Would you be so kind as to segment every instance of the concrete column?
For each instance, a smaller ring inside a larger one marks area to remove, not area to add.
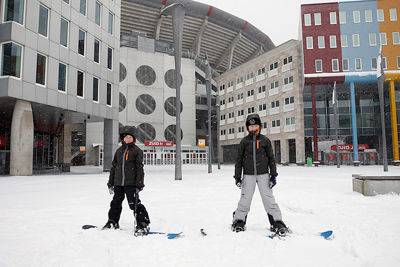
[[[60,150],[61,157],[60,161],[62,170],[64,172],[70,172],[71,160],[71,149],[72,133],[71,114],[68,112],[64,112],[64,116],[63,137],[61,141],[62,143]]]
[[[389,91],[390,111],[391,120],[392,136],[393,156],[393,161],[397,166],[399,163],[399,153],[398,138],[397,117],[396,105],[395,92],[395,84],[393,80],[392,79],[389,83]]]
[[[280,140],[281,156],[281,163],[284,164],[288,164],[289,162],[289,149],[288,140],[286,139],[282,139]]]
[[[305,163],[305,142],[304,138],[297,138],[295,139],[296,145],[296,163],[300,165],[304,165]]]
[[[32,175],[33,165],[33,150],[34,132],[33,115],[32,110],[31,103],[26,101],[21,100],[17,100],[14,108],[11,127],[10,159],[10,175],[16,176],[21,175],[27,176],[28,175]]]
[[[355,94],[355,87],[354,82],[351,82],[350,85],[351,108],[352,116],[352,125],[353,145],[353,163],[358,166],[359,162],[358,153],[358,143],[357,124],[356,113]]]
[[[118,120],[104,119],[104,138],[103,159],[103,171],[109,171],[111,168],[111,166],[113,158],[115,152],[118,147],[119,137],[119,124]]]
[[[316,100],[316,97],[315,84],[313,84],[311,85],[312,93],[312,103],[313,121],[313,136],[314,152],[313,156],[314,156],[313,160],[314,162],[318,162],[319,161],[318,154],[318,140],[317,121]]]

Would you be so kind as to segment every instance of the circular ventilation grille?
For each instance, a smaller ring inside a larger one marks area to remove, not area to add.
[[[154,140],[155,136],[156,136],[156,132],[153,126],[147,123],[141,123],[137,128],[137,134],[136,138],[141,142],[143,143],[146,141],[150,141]]]
[[[164,76],[165,84],[166,82],[167,86],[173,89],[176,89],[175,83],[174,78],[175,80],[175,70],[173,69],[171,69],[167,71]],[[182,85],[183,79],[182,75],[180,75],[181,79],[180,85]]]
[[[123,111],[125,109],[126,105],[126,98],[123,93],[120,92],[119,95],[119,112]]]
[[[156,78],[156,74],[154,70],[149,66],[145,65],[143,65],[139,67],[136,72],[136,77],[140,84],[147,86],[149,86],[153,84],[155,82]]]
[[[121,83],[124,79],[125,81],[125,79],[127,75],[127,71],[125,66],[121,63],[120,64],[119,80]]]
[[[173,141],[171,142],[176,143],[176,125],[169,125],[165,130],[164,132],[164,136],[167,141]],[[181,129],[181,141],[183,137],[183,133]]]
[[[167,113],[171,116],[176,116],[176,97],[169,97],[165,102],[164,104],[164,108]],[[182,114],[183,107],[182,102],[180,102],[181,112]]]
[[[141,94],[136,100],[136,107],[139,112],[146,115],[150,114],[154,111],[156,107],[156,103],[153,97],[147,94]]]

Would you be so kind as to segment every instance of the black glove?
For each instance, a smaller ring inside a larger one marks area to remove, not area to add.
[[[143,190],[143,186],[137,186],[137,192],[142,191]]]
[[[242,179],[239,177],[234,177],[235,181],[235,185],[239,188],[241,188],[242,183]]]
[[[114,194],[114,186],[108,183],[107,182],[107,186],[110,194]]]
[[[271,174],[269,182],[269,188],[272,189],[276,184],[276,176],[272,176]]]

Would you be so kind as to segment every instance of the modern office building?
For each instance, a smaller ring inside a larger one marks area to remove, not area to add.
[[[104,136],[104,169],[110,168],[112,154],[116,149],[118,138],[118,114],[120,29],[120,0],[103,0],[9,0],[0,2],[0,141],[0,174],[29,175],[34,171],[58,168],[68,172],[74,152],[72,148],[73,143],[83,139],[80,133],[84,129],[87,122],[104,122],[100,134]]]
[[[376,159],[375,151],[382,152],[381,123],[379,106],[378,81],[377,77],[380,70],[380,62],[382,62],[385,77],[384,94],[385,105],[391,108],[385,110],[386,125],[389,135],[388,145],[389,157],[395,161],[399,161],[398,144],[398,129],[396,101],[399,101],[400,75],[400,42],[399,37],[400,25],[399,0],[376,0],[374,1],[360,1],[338,2],[319,4],[307,4],[301,6],[301,29],[300,38],[302,46],[304,71],[304,103],[306,147],[306,154],[313,157],[314,161],[326,160],[323,152],[334,150],[335,131],[337,127],[339,138],[339,143],[348,148],[349,154],[343,155],[342,160],[350,162],[367,162]],[[333,110],[332,93],[335,86],[337,91],[338,117],[336,128]],[[364,148],[369,149],[366,154]],[[380,48],[382,53],[380,58]]]
[[[245,124],[246,116],[253,113],[259,114],[262,124],[262,134],[266,135],[272,142],[277,162],[285,164],[290,163],[304,164],[305,160],[304,144],[303,97],[302,91],[303,87],[301,64],[301,51],[297,40],[289,40],[283,44],[243,64],[224,73],[216,79],[220,97],[220,121],[221,129],[219,134],[223,150],[220,154],[224,162],[235,162],[237,147],[243,137],[248,134]]]

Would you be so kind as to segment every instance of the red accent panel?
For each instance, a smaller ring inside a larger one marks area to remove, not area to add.
[[[305,86],[315,84],[332,84],[336,81],[337,84],[343,84],[345,80],[345,76],[335,76],[333,77],[309,77],[305,78]]]
[[[206,16],[208,16],[206,17],[210,16],[211,12],[212,14],[213,6],[211,6],[210,5],[209,10]]]
[[[162,3],[162,5],[166,5],[167,1],[168,0],[163,0]]]
[[[243,30],[247,27],[248,23],[247,20],[241,30]]]
[[[302,37],[303,44],[304,66],[304,73],[307,74],[316,73],[315,66],[315,59],[322,59],[322,73],[332,73],[332,59],[339,59],[339,72],[342,72],[342,57],[340,39],[339,9],[338,3],[325,3],[323,4],[307,4],[301,6]],[[330,36],[335,34],[337,43],[336,48],[330,48]],[[324,36],[325,42],[325,48],[318,48],[318,36]],[[306,37],[313,37],[313,49],[307,49],[306,41]],[[337,24],[330,24],[330,12],[336,12]],[[304,14],[311,14],[311,26],[305,26]],[[317,13],[321,13],[321,25],[315,25],[314,14]]]

